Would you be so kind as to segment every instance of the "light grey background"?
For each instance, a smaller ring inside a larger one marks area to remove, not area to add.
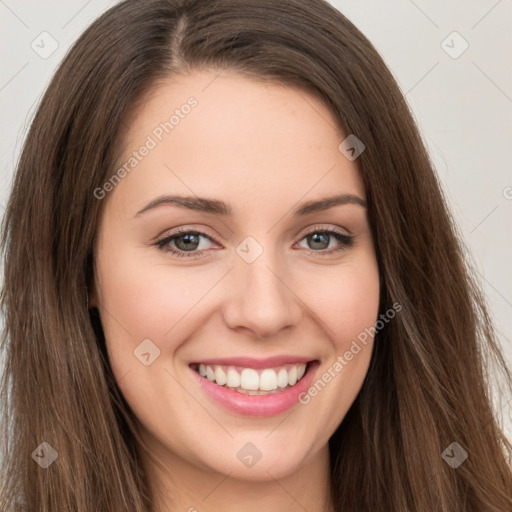
[[[512,365],[512,175],[511,169],[512,137],[512,81],[511,66],[512,30],[512,0],[472,0],[463,2],[448,0],[332,0],[333,4],[355,23],[374,44],[389,65],[413,110],[442,182],[451,206],[481,278],[508,362]],[[0,49],[0,111],[1,115],[0,152],[0,217],[6,204],[14,167],[34,111],[48,82],[70,45],[95,18],[117,1],[99,0],[35,1],[0,0],[0,31],[2,38]],[[502,412],[507,432],[512,440],[511,397],[506,397],[497,407]],[[52,44],[59,47],[52,53]]]

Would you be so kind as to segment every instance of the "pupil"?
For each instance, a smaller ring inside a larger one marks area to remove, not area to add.
[[[325,249],[328,245],[328,240],[329,236],[327,233],[323,232],[321,233],[315,233],[309,236],[310,240],[314,244],[312,248],[321,249]],[[320,246],[317,245],[319,244]]]
[[[189,233],[181,236],[176,239],[176,245],[177,245],[179,249],[186,250],[191,250],[196,249],[199,242],[198,237],[198,235],[193,233]],[[181,247],[180,248],[180,240],[183,240],[185,246]]]

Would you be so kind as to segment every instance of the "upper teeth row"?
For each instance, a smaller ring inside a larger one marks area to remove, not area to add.
[[[305,372],[306,364],[301,364],[288,365],[277,368],[263,369],[258,371],[251,368],[244,368],[240,373],[233,367],[211,366],[203,364],[199,364],[199,371],[200,375],[219,385],[226,385],[232,388],[236,388],[240,387],[246,390],[259,390],[268,391],[277,389],[279,387],[283,388],[289,385],[293,386],[297,381],[301,379]]]

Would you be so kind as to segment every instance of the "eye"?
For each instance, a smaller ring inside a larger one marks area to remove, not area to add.
[[[213,242],[212,238],[201,232],[192,230],[180,229],[153,244],[160,250],[181,258],[190,258],[199,256],[208,249],[202,241],[202,239]],[[310,247],[303,247],[308,254],[323,256],[332,254],[342,250],[346,250],[353,246],[355,237],[333,229],[326,229],[322,226],[317,226],[316,229],[308,231],[300,240],[299,243],[305,240]]]
[[[154,244],[162,251],[168,252],[178,257],[194,257],[206,249],[202,243],[201,245],[201,239],[206,239],[211,241],[211,238],[201,232],[188,230],[179,230]],[[191,253],[193,254],[187,254],[187,252]]]
[[[309,247],[305,247],[306,251],[310,254],[323,256],[332,254],[342,250],[346,250],[354,245],[354,235],[348,235],[340,231],[332,229],[320,229],[317,226],[316,229],[309,231],[301,240],[305,240]]]

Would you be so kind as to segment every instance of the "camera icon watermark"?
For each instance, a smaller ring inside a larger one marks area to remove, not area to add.
[[[459,32],[453,30],[441,43],[441,48],[453,59],[457,59],[469,48],[469,44]]]
[[[47,442],[43,442],[33,451],[31,455],[34,461],[38,463],[43,469],[47,469],[58,457],[57,451]]]
[[[245,261],[250,264],[256,260],[263,252],[263,246],[256,241],[252,236],[248,236],[237,246],[236,251],[239,256]]]
[[[338,149],[349,161],[354,161],[364,152],[366,148],[363,142],[354,134],[351,134],[339,144]]]
[[[49,32],[43,31],[31,42],[31,47],[35,53],[39,55],[43,59],[47,59],[58,49],[59,45],[57,41]]]
[[[445,449],[441,455],[445,462],[449,465],[454,469],[458,468],[468,457],[468,453],[456,442],[453,442]]]
[[[133,353],[138,360],[145,366],[149,366],[159,357],[161,352],[157,345],[149,339],[144,339],[135,349]]]
[[[248,442],[237,452],[237,456],[242,463],[249,468],[252,468],[262,457],[262,452],[252,443]]]

